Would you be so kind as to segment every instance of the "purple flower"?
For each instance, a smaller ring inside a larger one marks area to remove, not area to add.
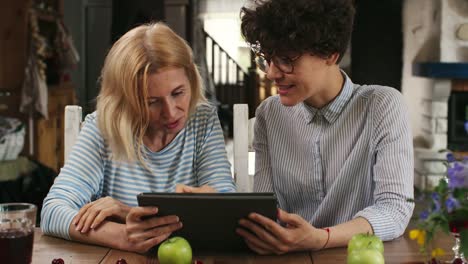
[[[438,193],[434,192],[431,195],[431,197],[433,201],[433,206],[434,204],[433,211],[435,212],[439,212],[441,208],[440,197]]]
[[[448,162],[451,163],[456,161],[456,160],[453,154],[451,153],[447,153],[446,157]]]
[[[460,202],[451,195],[447,198],[447,199],[445,204],[447,208],[448,213],[452,213],[453,211],[454,210],[460,207]]]
[[[462,162],[463,164],[467,165],[468,163],[468,156],[464,156]]]
[[[464,124],[465,131],[468,133],[468,122],[467,120]]]
[[[449,188],[452,189],[462,187],[465,185],[465,178],[463,174],[458,173],[451,176],[449,176]]]
[[[436,212],[440,212],[441,206],[440,201],[434,201],[434,206],[433,211]]]
[[[465,187],[468,187],[468,166],[464,164],[456,163],[455,163],[453,167],[449,168],[448,168],[447,172],[449,181],[448,180],[448,185],[450,189]]]
[[[429,211],[427,210],[425,210],[421,212],[420,215],[420,219],[425,220],[427,219],[429,215]]]

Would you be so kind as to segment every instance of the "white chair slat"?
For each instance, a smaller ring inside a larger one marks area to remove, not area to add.
[[[76,141],[81,128],[82,118],[82,107],[75,105],[67,105],[65,108],[64,134],[64,160],[67,160],[69,154],[72,148]]]
[[[253,192],[253,179],[255,159],[252,146],[255,117],[249,120],[248,111],[248,104],[234,104],[233,133],[234,171],[234,178],[239,192]]]

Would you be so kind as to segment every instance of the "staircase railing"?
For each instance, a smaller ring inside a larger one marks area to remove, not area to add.
[[[206,55],[208,70],[217,88],[217,98],[224,103],[228,103],[229,101],[242,99],[245,97],[243,88],[246,75],[247,74],[238,64],[219,44],[216,40],[205,31],[204,30],[206,50]],[[227,96],[232,95],[234,96]]]
[[[237,103],[248,103],[251,111],[251,116],[253,116],[253,112],[256,108],[258,104],[258,93],[257,76],[255,71],[255,67],[249,67],[248,71],[244,71],[239,65],[219,44],[213,37],[203,30],[204,35],[206,56],[208,71],[215,85],[216,97],[220,104],[220,116],[221,122],[225,129],[232,135],[232,113],[233,105]]]

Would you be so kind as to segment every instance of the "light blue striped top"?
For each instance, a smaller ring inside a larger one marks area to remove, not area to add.
[[[403,234],[412,214],[414,205],[406,200],[413,197],[413,157],[412,140],[407,109],[399,92],[392,88],[380,86],[362,86],[355,84],[344,74],[346,80],[343,88],[338,97],[321,109],[316,109],[303,103],[290,107],[282,106],[278,96],[270,97],[256,110],[254,147],[256,152],[254,191],[274,191],[278,196],[280,208],[300,215],[316,227],[330,227],[360,217],[367,219],[377,236],[384,240],[391,240]]]
[[[41,227],[44,233],[55,236],[70,239],[68,231],[72,220],[82,206],[101,197],[110,196],[130,206],[137,206],[136,195],[142,192],[174,192],[176,184],[180,183],[192,186],[199,186],[207,184],[221,192],[234,192],[235,188],[230,171],[230,165],[227,158],[223,136],[215,106],[201,105],[188,121],[185,128],[176,136],[172,142],[159,152],[153,152],[146,147],[147,162],[151,172],[147,170],[139,163],[116,162],[110,159],[111,152],[108,146],[104,141],[96,123],[96,113],[87,116],[76,143],[69,157],[44,201],[41,216]]]

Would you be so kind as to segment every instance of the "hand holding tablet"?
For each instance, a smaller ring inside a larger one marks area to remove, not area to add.
[[[223,251],[232,251],[249,250],[243,240],[235,231],[239,226],[238,222],[241,218],[245,218],[250,213],[255,212],[276,221],[277,207],[277,201],[274,193],[161,193],[142,193],[137,196],[138,202],[140,206],[155,206],[159,208],[158,216],[177,215],[184,226],[180,229],[172,234],[181,236],[187,239],[195,250],[216,252]]]

